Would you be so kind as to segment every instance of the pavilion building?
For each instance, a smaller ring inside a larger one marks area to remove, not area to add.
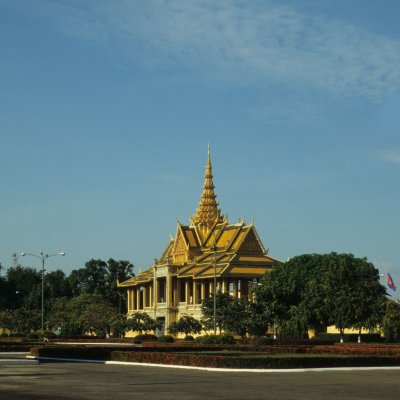
[[[253,285],[264,275],[280,262],[268,256],[268,252],[263,245],[253,223],[247,225],[244,220],[238,223],[230,224],[219,208],[214,189],[210,151],[208,147],[208,157],[205,170],[205,176],[202,194],[196,213],[191,217],[189,226],[177,222],[176,237],[171,238],[165,250],[159,259],[145,271],[123,282],[118,282],[118,287],[127,290],[127,301],[128,317],[136,312],[145,312],[162,323],[164,331],[172,322],[176,321],[183,315],[188,314],[200,320],[202,301],[213,294],[215,289],[230,293],[233,297],[251,296]]]

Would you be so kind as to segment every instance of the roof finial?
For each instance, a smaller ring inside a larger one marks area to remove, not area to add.
[[[190,221],[195,225],[201,224],[206,226],[210,228],[217,222],[223,222],[223,217],[219,208],[218,207],[218,203],[216,200],[216,195],[214,191],[215,187],[213,181],[212,168],[210,152],[210,144],[208,144],[208,156],[205,171],[205,178],[203,186],[203,190],[196,214],[194,216]]]

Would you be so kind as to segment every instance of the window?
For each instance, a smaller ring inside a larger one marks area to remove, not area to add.
[[[186,293],[185,282],[184,280],[180,280],[179,283],[180,291],[180,295],[179,302],[186,302]]]
[[[228,293],[233,296],[234,292],[234,285],[233,281],[229,281],[228,284]]]
[[[164,278],[159,278],[157,284],[158,282],[158,303],[165,303],[166,301],[166,279]]]
[[[189,304],[193,304],[193,282],[191,281],[188,282],[189,292]]]

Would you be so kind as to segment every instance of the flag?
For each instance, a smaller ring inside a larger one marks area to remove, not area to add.
[[[390,274],[388,272],[387,274],[387,286],[394,291],[396,290],[396,287],[392,278]]]

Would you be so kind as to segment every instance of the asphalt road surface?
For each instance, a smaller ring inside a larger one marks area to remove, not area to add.
[[[0,399],[11,400],[27,400],[105,399],[109,400],[126,399],[172,399],[176,400],[207,399],[237,399],[328,400],[333,399],[350,400],[394,400],[400,398],[400,370],[343,371],[279,373],[216,372],[140,366],[130,366],[76,363],[46,362],[38,365],[28,366],[0,366]]]

